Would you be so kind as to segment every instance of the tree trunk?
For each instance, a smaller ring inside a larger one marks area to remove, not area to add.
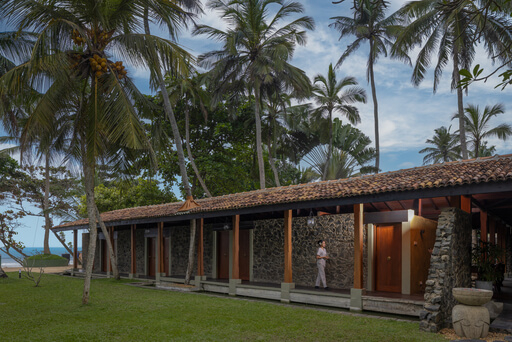
[[[192,197],[190,186],[186,169],[183,147],[182,146],[180,134],[173,110],[169,99],[169,95],[167,91],[160,67],[158,59],[155,62],[154,68],[158,83],[164,102],[164,110],[171,124],[174,139],[176,146],[181,177],[184,189],[188,197]],[[144,11],[144,26],[146,35],[150,35],[150,32],[148,20],[148,7],[146,6]]]
[[[0,248],[0,251],[2,251],[8,255],[9,256],[15,261],[21,265],[23,264],[23,259],[25,259],[28,255],[22,252],[22,249],[11,246],[10,247]],[[12,248],[24,258],[19,258],[19,257],[11,253],[10,253],[9,249]],[[1,241],[6,247],[8,242],[2,239]]]
[[[278,187],[282,186],[280,184],[278,172],[276,168],[275,163],[273,156],[272,144],[271,142],[272,138],[269,134],[268,140],[268,144],[269,164],[270,164],[274,177],[276,186]],[[271,131],[272,127],[269,127],[269,132]]]
[[[49,240],[50,230],[52,226],[49,210],[50,210],[49,206],[50,186],[50,159],[49,152],[46,152],[45,159],[45,175],[44,186],[43,213],[45,221],[44,245],[44,249],[43,254],[51,254],[49,246]]]
[[[8,278],[8,277],[7,275],[1,267],[0,265],[0,278]]]
[[[194,264],[195,254],[195,245],[196,225],[196,221],[197,220],[194,219],[190,220],[190,240],[189,251],[188,264],[185,277],[185,284],[189,285]]]
[[[375,144],[375,148],[376,156],[375,163],[376,173],[380,172],[380,144],[379,131],[378,108],[378,103],[377,99],[375,82],[374,78],[373,61],[373,43],[370,42],[370,54],[369,71],[373,103],[374,109]]]
[[[110,237],[110,235],[104,223],[101,218],[101,217],[100,213],[95,203],[95,212],[97,220],[105,237],[105,239],[107,243],[112,269],[114,279],[119,280],[120,278],[119,272],[117,264],[117,260],[114,251]]]
[[[206,195],[211,198],[212,196],[202,178],[197,168],[191,151],[190,144],[189,123],[189,108],[185,109],[185,116],[186,144],[187,151],[189,159],[190,162],[198,180]]]
[[[327,179],[327,175],[329,167],[330,159],[332,154],[333,142],[333,132],[332,113],[332,109],[329,109],[329,137],[328,150],[326,160],[322,177],[322,181],[324,181]]]
[[[457,98],[458,108],[459,130],[460,145],[461,147],[462,159],[468,159],[468,154],[466,141],[465,122],[464,118],[463,97],[463,91],[461,87],[457,87]],[[458,50],[456,45],[453,51],[454,51],[453,60],[454,65],[453,76],[455,84],[459,84],[460,80],[459,68],[458,63],[459,65]]]
[[[260,112],[260,91],[259,86],[256,81],[254,90],[255,94],[255,113],[256,135],[256,145],[257,157],[258,161],[259,173],[260,189],[265,189],[265,172],[263,155],[262,144],[262,137],[261,139],[262,132]]]

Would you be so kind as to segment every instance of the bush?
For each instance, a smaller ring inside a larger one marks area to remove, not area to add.
[[[27,260],[63,260],[63,259],[67,260],[67,259],[61,256],[52,254],[37,254],[28,257],[24,259]]]

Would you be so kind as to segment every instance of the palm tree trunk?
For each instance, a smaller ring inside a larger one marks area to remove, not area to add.
[[[185,284],[189,285],[194,264],[195,250],[194,246],[195,246],[196,225],[196,221],[197,220],[194,219],[190,220],[190,239],[189,252],[188,263],[185,278]]]
[[[101,218],[101,216],[96,204],[95,205],[95,212],[97,220],[105,237],[107,244],[110,257],[110,260],[114,279],[119,280],[120,278],[119,271],[118,269],[116,256],[114,252],[114,250],[110,237],[110,235],[104,223]]]
[[[67,246],[65,242],[59,235],[59,234],[54,231],[52,231],[54,235],[66,250],[70,255],[72,255],[74,254],[72,250]],[[79,259],[77,260],[78,264],[81,264],[81,262]]]
[[[259,173],[260,189],[265,189],[265,172],[261,137],[262,133],[261,121],[260,112],[260,91],[259,86],[257,81],[254,89],[255,97],[255,113],[256,135],[256,148],[258,161]]]
[[[192,155],[190,144],[189,123],[189,111],[188,106],[185,111],[185,128],[186,140],[185,138],[186,147],[189,159],[190,162],[198,180],[206,195],[211,198],[212,196],[202,178],[196,166],[194,159]]]
[[[465,124],[464,116],[463,99],[463,91],[461,87],[457,87],[457,94],[459,126],[460,145],[463,159],[468,159],[468,155],[466,139]],[[453,77],[457,85],[460,81],[459,68],[459,64],[458,51],[457,46],[455,46],[453,50],[453,64],[454,62]]]
[[[374,78],[373,61],[370,57],[369,68],[370,81],[371,87],[373,104],[374,108],[375,138],[375,148],[376,156],[375,163],[376,173],[380,172],[380,146],[378,114],[378,103],[377,99],[375,82]],[[370,55],[371,57],[373,53],[373,45],[374,44],[370,43],[370,49],[371,47]]]
[[[43,254],[50,254],[49,241],[49,235],[52,224],[49,212],[49,203],[50,181],[50,159],[49,152],[46,152],[45,159],[45,177],[44,184],[45,184],[43,204],[43,213],[45,221],[44,245],[44,249]]]
[[[333,146],[333,132],[332,113],[332,109],[329,109],[329,137],[328,152],[326,157],[326,161],[322,177],[322,181],[324,181],[327,179],[327,175],[331,158]]]
[[[176,119],[169,99],[169,95],[167,91],[160,67],[158,59],[155,62],[154,68],[158,83],[164,102],[164,110],[171,124],[172,130],[177,152],[180,171],[183,187],[186,193],[187,197],[192,197],[190,186],[186,169],[185,159],[179,131]],[[144,15],[144,26],[146,35],[150,35],[150,32],[148,18],[148,8],[146,5]]]
[[[278,187],[282,186],[280,184],[279,177],[275,164],[275,162],[273,156],[272,144],[271,142],[272,138],[270,135],[268,138],[268,147],[269,163],[271,167],[274,177],[276,186]],[[269,132],[271,131],[271,127],[269,127]]]
[[[84,287],[83,291],[82,304],[88,304],[90,295],[90,289],[93,267],[96,248],[97,234],[95,209],[94,192],[94,175],[93,171],[94,167],[87,162],[85,153],[83,153],[83,159],[84,179],[86,196],[87,210],[89,222],[89,240],[87,260],[85,271]],[[85,151],[85,148],[81,149]]]

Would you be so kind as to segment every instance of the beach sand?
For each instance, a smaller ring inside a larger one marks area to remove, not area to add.
[[[67,266],[53,267],[44,267],[44,273],[49,274],[51,274],[60,273],[73,268],[72,264]],[[17,272],[21,269],[22,273],[24,271],[23,267],[19,266],[21,267],[6,267],[2,269],[7,273],[10,272]],[[39,272],[39,268],[33,268],[32,272]],[[79,268],[81,267],[80,265]]]

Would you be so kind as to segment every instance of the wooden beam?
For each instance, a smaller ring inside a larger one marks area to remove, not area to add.
[[[496,232],[496,222],[494,218],[493,217],[489,217],[489,236],[490,234],[489,242],[493,244],[496,244],[495,234]]]
[[[397,210],[395,211],[373,212],[368,212],[364,214],[363,224],[389,223],[408,222],[409,218],[409,214],[408,210]]]
[[[136,225],[132,223],[131,228],[131,274],[135,276],[136,272]]]
[[[480,223],[481,229],[480,238],[483,242],[487,242],[488,240],[488,217],[487,212],[483,211],[481,211],[480,214]]]
[[[78,259],[77,240],[77,232],[76,228],[73,232],[73,269],[77,269],[78,265]]]
[[[363,204],[355,204],[354,207],[354,289],[363,289],[363,232],[364,212],[364,208]]]
[[[237,215],[233,216],[233,258],[232,279],[240,279],[239,274],[239,233],[240,215]]]
[[[158,268],[157,272],[162,273],[164,273],[164,269],[163,240],[163,227],[164,223],[159,221],[158,225],[157,238]]]
[[[292,210],[284,211],[284,283],[293,283],[292,270]]]
[[[467,195],[463,195],[461,196],[460,197],[460,209],[466,212],[471,214],[471,197],[470,195],[466,196]]]
[[[197,265],[198,271],[198,276],[204,276],[204,239],[203,234],[204,218],[203,220],[202,218],[198,220],[199,225],[199,229],[198,250],[198,267]]]

